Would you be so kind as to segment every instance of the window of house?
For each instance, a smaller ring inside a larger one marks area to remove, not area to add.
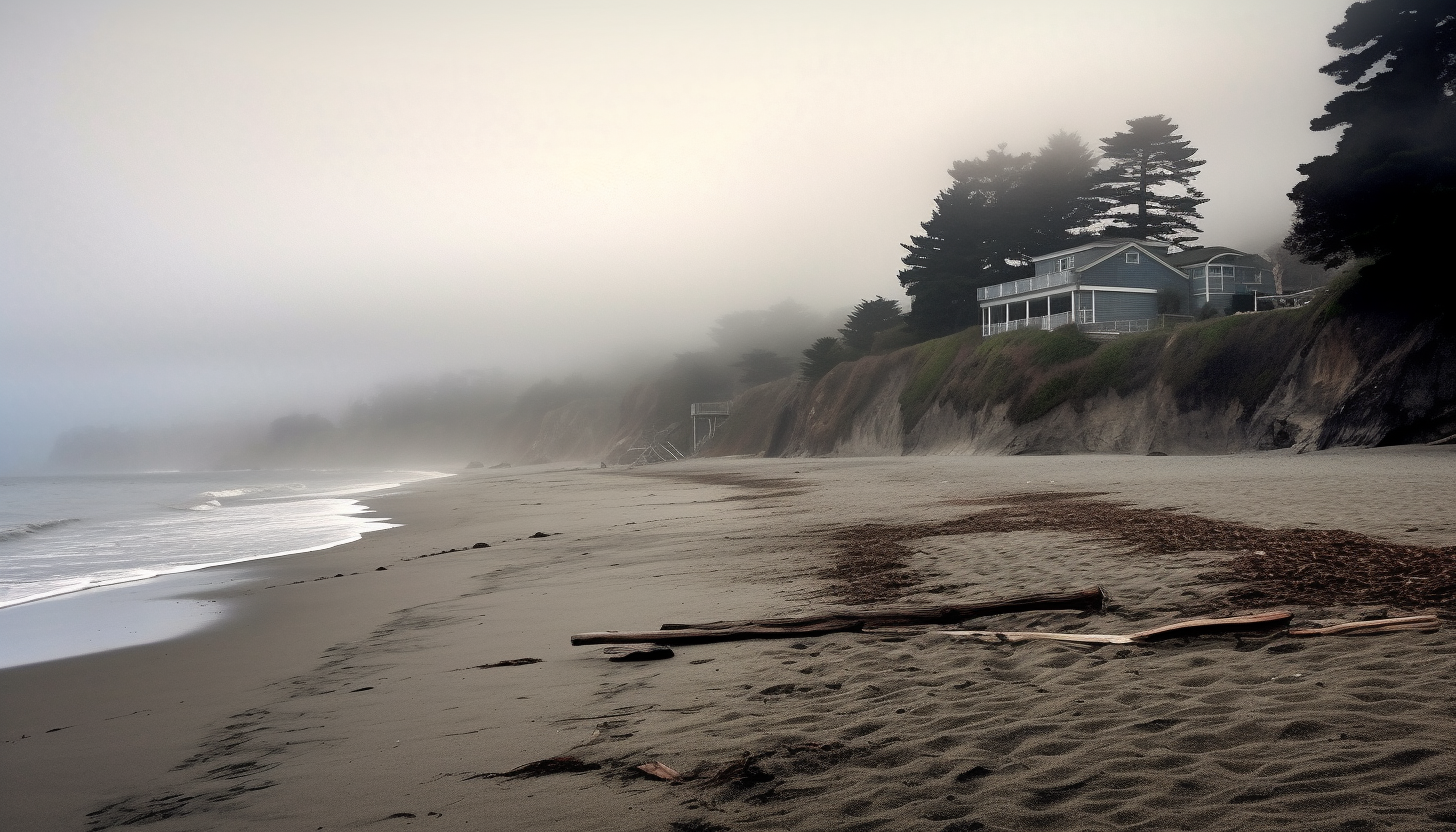
[[[1207,268],[1208,279],[1207,280],[1207,292],[1220,292],[1224,291],[1224,278],[1233,279],[1235,272],[1234,267],[1230,265],[1209,265]]]
[[[1125,263],[1134,264],[1140,263],[1140,253],[1135,251],[1129,251],[1124,254]]]
[[[1056,271],[1061,272],[1072,268],[1074,261],[1074,257],[1068,256],[1056,260]]]

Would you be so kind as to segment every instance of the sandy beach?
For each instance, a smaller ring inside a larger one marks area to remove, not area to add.
[[[231,610],[220,624],[170,641],[0,671],[0,828],[19,830],[159,829],[779,830],[1456,830],[1456,792],[1449,787],[1456,736],[1456,631],[1294,639],[1279,631],[1180,638],[1154,644],[985,643],[942,636],[946,626],[903,626],[823,636],[680,646],[664,661],[610,663],[600,647],[571,647],[571,633],[812,613],[895,602],[937,604],[1102,586],[1109,600],[1103,612],[1041,611],[974,619],[965,628],[1124,634],[1184,618],[1283,608],[1305,625],[1453,609],[1381,601],[1355,577],[1307,582],[1292,603],[1274,579],[1258,581],[1238,549],[1181,551],[1129,532],[1134,518],[1190,518],[1261,547],[1258,530],[1289,529],[1275,543],[1342,529],[1418,553],[1456,546],[1456,446],[1195,457],[1067,456],[705,460],[637,468],[550,466],[469,472],[367,502],[402,525],[334,549],[226,568],[228,580],[189,593]],[[866,525],[939,529],[935,535],[855,549]],[[491,776],[551,757],[573,757],[567,771],[534,777]],[[983,522],[1016,510],[1038,520],[998,532]],[[651,778],[636,767],[655,760],[683,774],[682,783]],[[1076,526],[1066,504],[1117,527]]]

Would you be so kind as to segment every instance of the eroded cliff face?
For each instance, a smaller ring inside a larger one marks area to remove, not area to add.
[[[1050,333],[1027,334],[1014,347],[1022,351],[1021,365],[1009,357],[1015,350],[963,335],[957,343],[923,345],[842,365],[813,385],[787,380],[753,389],[737,398],[728,427],[702,451],[706,455],[827,456],[831,455],[1128,453],[1209,454],[1280,448],[1316,449],[1430,441],[1456,434],[1456,342],[1449,317],[1414,322],[1402,315],[1344,312],[1330,299],[1323,307],[1260,313],[1259,317],[1195,325],[1118,348],[1134,357],[1117,358],[1107,344],[1058,364]],[[937,352],[949,362],[937,367]],[[1038,356],[1050,352],[1050,364]]]
[[[1333,289],[1319,306],[1236,316],[1098,344],[1073,331],[1008,333],[985,340],[970,332],[843,364],[812,385],[791,377],[753,388],[735,398],[731,417],[699,452],[706,456],[875,456],[913,454],[1058,454],[1062,453],[1209,454],[1284,448],[1315,449],[1431,441],[1456,434],[1456,316],[1342,305],[1351,298],[1348,289]],[[637,458],[632,450],[653,435],[667,436],[687,452],[688,418],[656,384],[647,382],[617,399],[578,400],[544,414],[516,440],[514,458],[521,461],[603,460],[623,464]]]

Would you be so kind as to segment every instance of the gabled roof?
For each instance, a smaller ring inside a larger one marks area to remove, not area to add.
[[[1153,248],[1161,249],[1166,252],[1169,244],[1158,241],[1119,237],[1111,237],[1091,240],[1079,246],[1029,258],[1035,262],[1093,249],[1126,247],[1127,244],[1138,244],[1146,250]]]
[[[1123,244],[1109,250],[1106,254],[1087,264],[1075,266],[1072,270],[1079,273],[1096,266],[1129,249],[1136,249],[1179,276],[1187,279],[1187,275],[1169,262],[1166,250],[1161,254],[1156,253],[1145,246],[1150,241],[1134,240],[1127,240]],[[1156,243],[1166,248],[1166,244]]]

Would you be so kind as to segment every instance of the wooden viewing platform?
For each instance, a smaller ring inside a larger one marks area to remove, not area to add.
[[[729,417],[731,402],[722,401],[720,402],[702,402],[690,404],[690,416],[692,423],[692,450],[695,454],[701,445],[713,436],[716,431],[721,425]]]

